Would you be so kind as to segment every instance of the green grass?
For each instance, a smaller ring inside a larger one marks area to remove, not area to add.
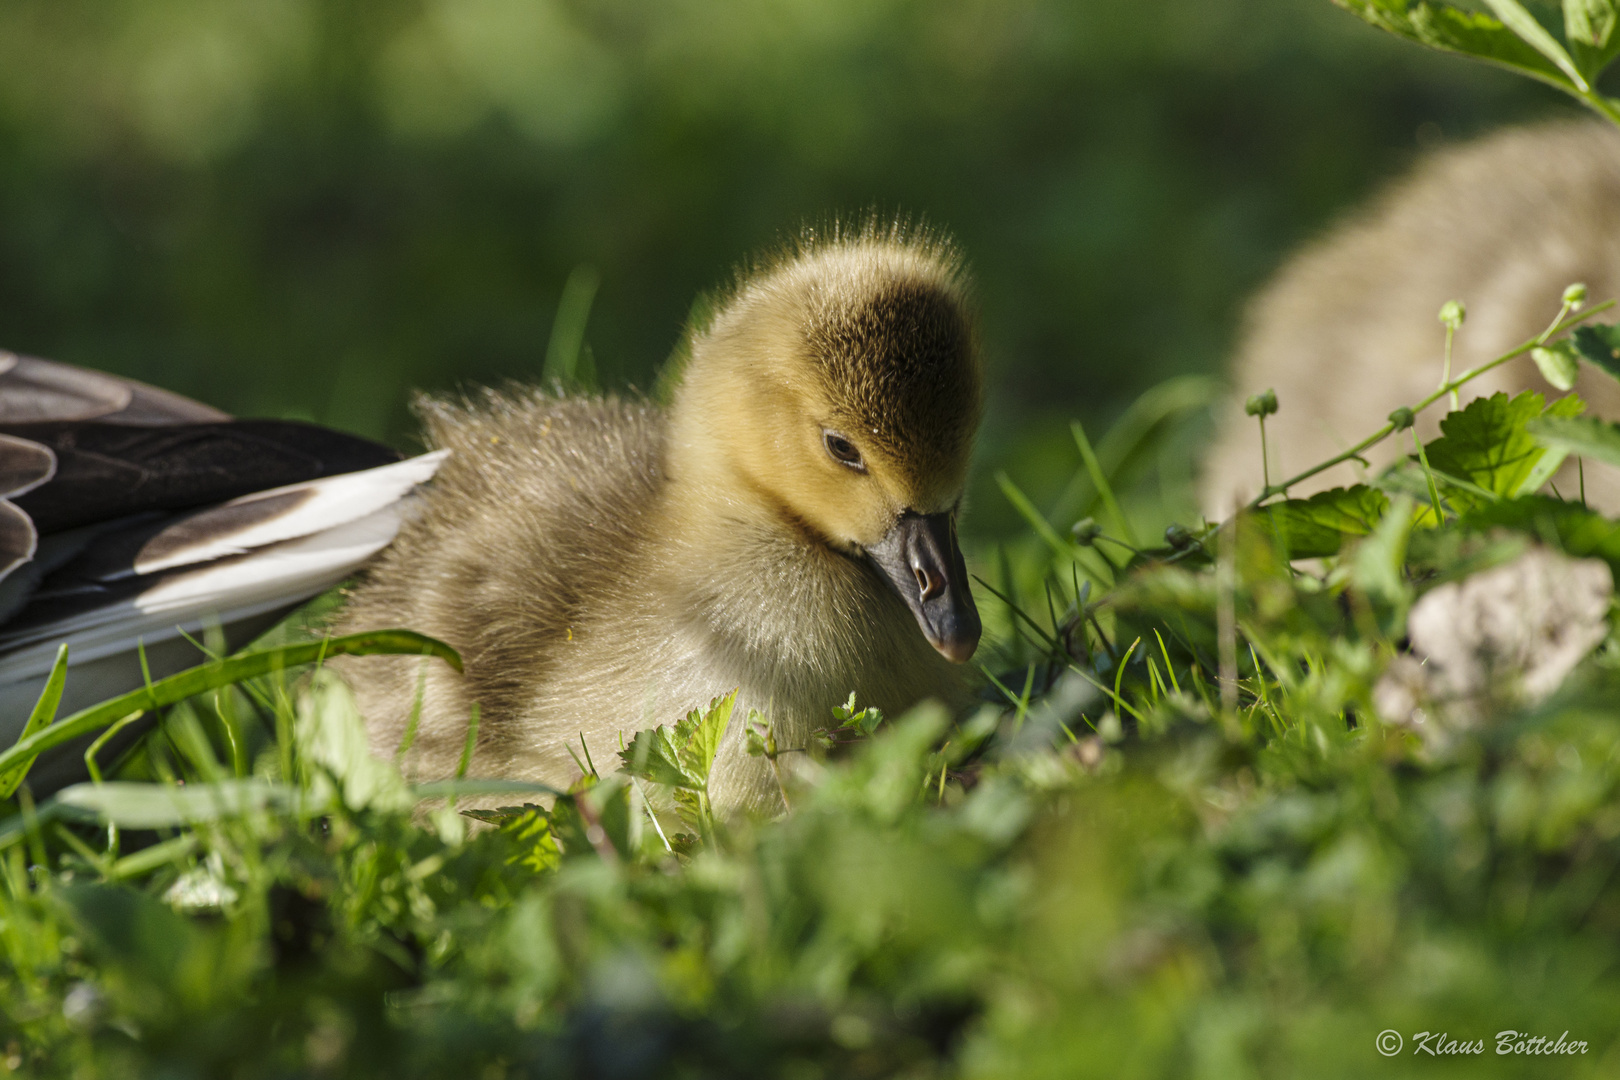
[[[1582,418],[1580,400],[1494,394],[1447,415],[1440,436],[1367,484],[1292,500],[1287,489],[1329,464],[1274,482],[1242,513],[1217,527],[1192,517],[1190,433],[1210,386],[1184,378],[1148,392],[1099,440],[1075,422],[1073,480],[1044,508],[1007,472],[994,479],[1028,533],[972,553],[986,623],[983,708],[955,718],[930,705],[888,721],[850,699],[809,747],[782,747],[767,717],[734,715],[728,691],[671,727],[638,733],[613,763],[587,761],[571,790],[477,778],[475,711],[456,780],[413,787],[392,762],[372,759],[352,696],[322,662],[336,653],[424,653],[423,664],[460,662],[447,647],[404,630],[322,641],[300,632],[57,721],[63,663],[0,768],[0,1065],[26,1075],[87,1077],[1257,1077],[1405,1075],[1614,1076],[1620,1071],[1620,650],[1608,610],[1589,648],[1550,694],[1528,693],[1530,661],[1499,652],[1474,684],[1443,691],[1444,647],[1480,628],[1457,618],[1448,639],[1408,622],[1481,572],[1510,573],[1548,552],[1620,569],[1620,523],[1541,490],[1564,455],[1620,468],[1620,426]],[[1501,22],[1434,5],[1342,0],[1372,23],[1415,40],[1520,68],[1619,118],[1589,84],[1620,49],[1612,0],[1569,0],[1562,40],[1512,0],[1492,0]],[[1620,329],[1578,325],[1599,311],[1573,286],[1545,334],[1453,380],[1382,425],[1339,461],[1392,436],[1483,371],[1526,355],[1563,380],[1582,359],[1614,373]],[[755,755],[808,754],[815,767],[776,772],[788,810],[776,819],[715,817],[707,780],[719,741],[737,724]],[[25,773],[39,751],[146,716],[157,724],[121,762],[36,806]],[[563,378],[584,362],[573,331],[552,339]],[[457,799],[505,794],[516,806],[458,811]],[[1261,441],[1274,395],[1252,398]],[[1512,1050],[1576,1046],[1553,1062]],[[1447,1066],[1423,1051],[1472,1051]],[[595,286],[579,278],[579,318]]]
[[[7,767],[58,736],[149,709],[160,722],[114,773],[35,806],[23,786],[0,821],[0,1045],[7,1066],[35,1076],[465,1076],[1425,1076],[1444,1066],[1410,1051],[1424,1031],[1487,1044],[1467,1075],[1613,1076],[1620,1057],[1620,643],[1611,636],[1539,705],[1492,691],[1437,740],[1380,719],[1372,699],[1380,672],[1402,650],[1406,612],[1436,585],[1546,544],[1620,564],[1620,526],[1574,505],[1510,491],[1561,438],[1602,450],[1608,428],[1530,434],[1575,405],[1488,398],[1454,414],[1424,457],[1458,479],[1425,504],[1398,469],[1377,488],[1270,504],[1217,530],[1197,522],[1141,544],[1190,501],[1183,470],[1140,467],[1162,457],[1194,396],[1173,385],[1141,405],[1094,445],[1077,430],[1076,481],[1058,504],[1039,508],[1006,476],[1002,487],[1031,524],[1026,540],[975,553],[987,618],[986,705],[963,718],[927,708],[887,721],[851,702],[810,748],[779,747],[764,718],[732,716],[729,698],[635,741],[553,800],[538,786],[465,780],[413,789],[390,762],[371,759],[351,696],[317,661],[339,650],[430,652],[423,664],[455,662],[442,646],[408,634],[308,645],[296,639],[156,684],[133,699],[43,727],[0,759]],[[749,725],[755,753],[804,749],[821,767],[781,772],[791,810],[775,820],[716,820],[705,791],[715,744],[728,725]],[[1556,1061],[1494,1053],[1498,1031],[1585,1040],[1588,1052]],[[505,791],[512,809],[460,813],[449,800]],[[1405,1053],[1385,1059],[1374,1041],[1387,1028],[1403,1036]],[[1095,512],[1105,527],[1067,528]]]

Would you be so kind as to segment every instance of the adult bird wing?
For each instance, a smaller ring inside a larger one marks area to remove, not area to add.
[[[70,668],[59,713],[66,714],[203,660],[192,640],[217,629],[231,650],[245,644],[302,602],[344,580],[395,536],[417,486],[433,477],[445,451],[401,461],[393,451],[362,439],[299,422],[238,420],[180,396],[96,372],[0,352],[0,746],[15,738],[47,678],[59,644],[69,645]],[[77,763],[58,755],[29,774],[36,791],[73,780]]]

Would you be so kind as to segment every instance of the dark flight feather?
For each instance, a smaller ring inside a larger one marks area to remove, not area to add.
[[[53,477],[56,470],[56,457],[49,448],[31,440],[7,435],[0,435],[0,498],[14,498],[37,487]]]
[[[242,420],[156,427],[80,421],[0,425],[0,432],[47,446],[57,457],[56,475],[50,482],[12,501],[28,513],[43,534],[135,512],[193,508],[284,485],[397,462],[398,454],[368,440],[293,421]]]
[[[69,644],[70,670],[61,710],[71,711],[133,688],[147,675],[136,652],[143,646],[154,679],[204,659],[185,637],[219,626],[230,649],[244,645],[300,603],[343,580],[395,537],[412,491],[436,472],[443,452],[402,461],[394,451],[364,439],[294,421],[236,420],[201,403],[118,377],[0,351],[0,746],[12,740],[41,688],[60,642]],[[30,776],[37,792],[74,780],[79,767],[59,753]]]

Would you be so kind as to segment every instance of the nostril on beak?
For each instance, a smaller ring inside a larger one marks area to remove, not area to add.
[[[916,578],[922,600],[927,601],[942,592],[944,588],[944,582],[941,576],[931,571],[928,567],[914,564],[912,568]]]

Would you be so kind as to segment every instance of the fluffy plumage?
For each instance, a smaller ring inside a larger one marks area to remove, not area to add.
[[[466,675],[407,659],[375,658],[345,664],[379,753],[396,752],[423,679],[423,711],[407,766],[421,776],[446,776],[460,759],[472,702],[482,710],[474,772],[566,784],[577,773],[566,744],[584,742],[599,765],[636,729],[672,721],[719,695],[739,688],[739,718],[753,707],[770,715],[790,747],[805,739],[849,693],[894,713],[927,696],[960,702],[963,685],[940,651],[969,651],[977,635],[948,524],[959,506],[981,395],[980,365],[959,265],[950,249],[926,238],[871,231],[811,242],[743,276],[707,325],[694,330],[672,407],[612,398],[560,398],[525,389],[420,403],[430,444],[452,451],[423,508],[359,586],[343,618],[343,630],[402,624],[444,639],[463,653]],[[715,790],[721,805],[768,807],[777,799],[764,764],[743,754],[738,722],[716,763]],[[903,532],[913,545],[887,571],[873,563]],[[950,595],[957,608],[930,608]],[[858,465],[831,454],[854,452]]]
[[[1444,334],[1436,313],[1448,299],[1465,300],[1469,315],[1455,342],[1452,371],[1458,373],[1514,347],[1546,328],[1566,284],[1585,281],[1593,302],[1620,296],[1620,135],[1607,123],[1570,122],[1515,129],[1440,152],[1287,263],[1254,301],[1233,360],[1234,397],[1222,409],[1220,434],[1203,476],[1204,511],[1213,518],[1228,515],[1235,501],[1258,493],[1262,484],[1259,442],[1253,419],[1241,414],[1244,396],[1274,386],[1281,408],[1267,423],[1273,479],[1296,472],[1341,451],[1382,425],[1388,413],[1433,391],[1441,376]],[[1532,388],[1556,397],[1527,358],[1506,365],[1466,386],[1464,397]],[[1596,415],[1620,419],[1620,387],[1607,375],[1585,368],[1575,387]],[[1587,497],[1610,510],[1620,510],[1620,478],[1611,469],[1588,468]],[[1346,463],[1290,491],[1299,496],[1358,480],[1358,469]],[[1369,455],[1376,469],[1411,451],[1410,441],[1389,440]],[[1418,430],[1425,440],[1437,436],[1441,405],[1420,416]],[[1575,489],[1571,463],[1553,481],[1566,494]]]

